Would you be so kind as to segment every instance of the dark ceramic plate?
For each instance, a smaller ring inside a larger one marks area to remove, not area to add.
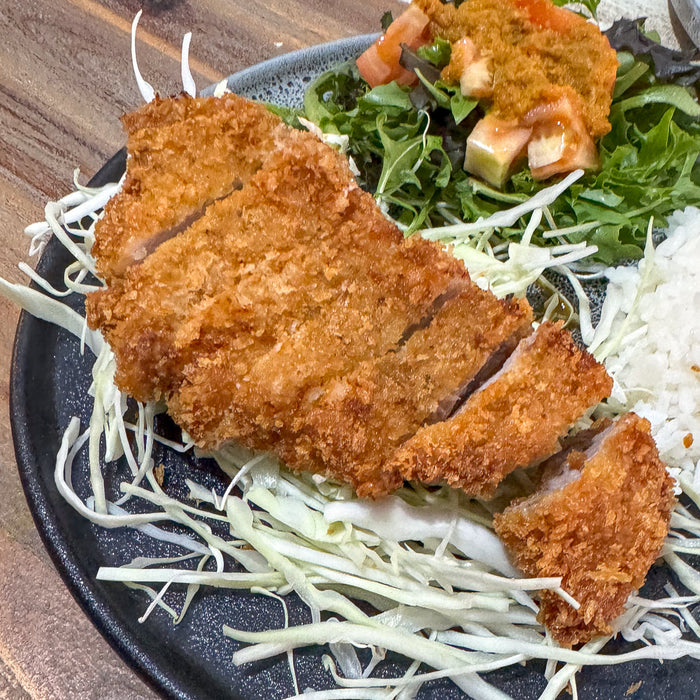
[[[295,694],[285,658],[238,668],[230,662],[237,643],[222,636],[222,624],[253,630],[284,626],[280,602],[247,593],[201,590],[184,621],[175,627],[165,612],[157,609],[143,625],[137,621],[149,602],[144,593],[94,579],[99,567],[123,565],[137,555],[178,554],[168,545],[159,545],[128,529],[103,530],[82,519],[57,493],[52,475],[62,433],[73,415],[78,415],[86,426],[91,405],[85,399],[93,357],[80,355],[78,340],[60,329],[23,313],[18,327],[13,355],[10,402],[15,450],[26,495],[38,529],[62,577],[93,622],[130,665],[166,696],[196,699],[233,698],[242,700],[275,699]],[[308,81],[332,64],[358,54],[371,37],[357,37],[293,53],[240,72],[229,79],[230,89],[245,95],[284,104],[298,104]],[[631,685],[642,681],[632,698],[700,698],[699,664],[688,659],[672,663],[647,662],[585,670],[580,676],[579,698],[603,700],[626,697]],[[165,489],[174,494],[183,493],[184,478],[196,470],[198,481],[222,491],[225,479],[211,463],[161,449],[154,458],[167,466]],[[491,673],[488,679],[515,698],[536,699],[543,688],[542,663]],[[300,688],[332,688],[332,681],[321,665],[321,648],[295,653]],[[60,287],[68,255],[53,238],[37,268],[54,285]],[[118,179],[126,165],[123,151],[110,160],[91,182],[97,186]],[[449,700],[464,697],[448,681],[426,685],[418,697]],[[89,496],[87,460],[77,458],[72,477],[81,498]],[[107,490],[114,493],[128,473],[123,464],[106,469]],[[291,624],[309,619],[303,604],[292,596],[288,601]],[[663,569],[655,569],[645,593],[659,592],[668,575]],[[381,672],[396,676],[404,667],[401,659],[389,657]],[[164,432],[173,428],[165,420],[158,428]],[[79,309],[83,303],[77,298],[72,303]],[[179,592],[170,600],[177,605]]]

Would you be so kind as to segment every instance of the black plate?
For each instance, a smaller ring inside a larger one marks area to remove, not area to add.
[[[137,621],[149,603],[145,594],[114,583],[99,582],[94,578],[99,566],[120,566],[139,554],[180,553],[127,529],[107,530],[92,525],[76,513],[57,492],[52,474],[62,434],[72,416],[79,415],[84,427],[89,419],[90,404],[85,399],[91,376],[92,357],[80,355],[78,340],[60,329],[22,313],[13,352],[10,399],[12,430],[22,483],[39,532],[64,581],[96,626],[128,663],[160,691],[170,697],[198,699],[228,698],[246,700],[283,698],[294,693],[285,658],[237,669],[231,662],[231,655],[239,645],[221,634],[222,624],[247,629],[269,629],[284,625],[280,603],[262,596],[202,589],[182,624],[174,626],[169,615],[157,609],[143,625]],[[357,37],[289,54],[231,76],[228,87],[240,94],[284,104],[298,104],[309,80],[333,63],[357,54],[372,37]],[[579,676],[579,698],[591,700],[623,699],[632,684],[642,681],[633,699],[700,698],[699,662],[687,659],[671,663],[639,662],[622,666],[585,669]],[[211,463],[161,449],[154,457],[168,466],[166,491],[182,493],[184,478],[197,471],[197,481],[223,489],[226,480]],[[544,687],[541,663],[490,674],[487,679],[517,699],[535,699]],[[300,688],[332,688],[332,680],[319,663],[322,650],[312,649],[295,653]],[[63,270],[70,258],[60,244],[52,238],[37,268],[54,285],[61,288]],[[124,152],[120,152],[101,169],[90,184],[101,185],[119,178],[124,168]],[[464,696],[446,681],[425,686],[418,697],[448,700]],[[79,457],[74,464],[73,480],[81,498],[89,495],[86,459]],[[113,493],[128,473],[123,464],[107,468],[107,486]],[[291,595],[288,601],[291,624],[309,620],[304,605]],[[644,590],[649,595],[659,592],[668,575],[657,567]],[[402,660],[390,657],[382,672],[393,677],[404,668]],[[79,309],[83,303],[76,298],[72,303]],[[166,420],[160,429],[170,429]]]

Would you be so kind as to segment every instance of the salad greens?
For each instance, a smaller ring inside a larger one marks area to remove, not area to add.
[[[485,111],[479,101],[463,97],[458,86],[445,84],[440,78],[440,68],[449,61],[450,43],[439,38],[414,53],[404,48],[402,64],[419,75],[418,87],[411,89],[392,83],[370,89],[351,61],[320,76],[306,91],[304,106],[305,117],[327,132],[348,138],[348,152],[360,171],[360,184],[374,194],[385,210],[409,234],[418,230],[485,218],[501,208],[522,202],[552,182],[535,182],[527,168],[516,173],[501,192],[465,172],[462,167],[466,138]],[[667,216],[676,209],[700,203],[700,110],[690,76],[696,68],[679,58],[678,52],[661,51],[643,31],[643,23],[636,21],[626,25],[613,25],[610,36],[641,54],[620,51],[617,79],[610,116],[611,130],[600,142],[601,170],[587,173],[549,209],[549,215],[532,236],[532,243],[540,246],[584,242],[599,247],[593,259],[606,264],[642,256],[649,219],[652,215],[657,226],[665,226]],[[522,225],[500,229],[499,238],[506,242],[521,239]],[[567,229],[560,235],[545,235],[550,228]]]
[[[662,80],[672,80],[682,85],[691,85],[700,80],[700,65],[683,52],[671,49],[660,44],[656,35],[644,29],[644,19],[632,20],[623,18],[616,21],[605,33],[610,43],[611,47],[619,51],[628,51],[639,57],[648,56],[651,60],[653,69],[657,77]]]

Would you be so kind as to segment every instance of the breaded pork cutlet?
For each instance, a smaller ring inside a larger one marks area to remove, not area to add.
[[[292,131],[262,105],[228,94],[221,98],[189,98],[184,96],[144,107],[123,120],[129,132],[127,144],[128,156],[126,177],[121,190],[106,206],[103,218],[97,223],[92,251],[98,272],[108,284],[123,275],[129,266],[144,259],[164,241],[177,234],[202,215],[207,205],[244,185]]]
[[[312,465],[317,472],[325,471],[354,486],[359,496],[377,497],[395,489],[404,481],[400,473],[383,468],[386,460],[400,444],[413,435],[422,425],[444,419],[485,369],[505,360],[520,339],[531,331],[532,311],[525,301],[499,301],[490,293],[472,284],[466,290],[443,305],[427,326],[416,331],[402,346],[379,357],[363,361],[349,374],[332,379],[320,389],[307,395],[277,448],[286,463],[293,468],[304,469]]]
[[[173,415],[181,416],[180,384],[185,370],[189,385],[202,375],[208,383],[196,421],[201,422],[211,408],[212,428],[219,442],[251,432],[258,415],[232,432],[219,425],[236,404],[221,399],[224,386],[231,386],[238,399],[276,407],[296,397],[295,383],[307,381],[308,372],[331,372],[338,361],[354,363],[373,351],[382,355],[441,301],[471,284],[462,265],[437,246],[418,239],[406,243],[401,233],[380,214],[371,197],[357,188],[344,158],[309,134],[296,131],[243,189],[212,205],[204,216],[106,289],[87,297],[88,323],[102,330],[116,354],[118,385],[141,400],[169,397]],[[260,426],[264,438],[254,446],[269,447],[269,431],[276,426],[277,418]],[[207,437],[194,421],[179,420],[204,445]],[[269,355],[277,362],[276,371],[268,371],[264,362]],[[287,375],[287,385],[279,383],[279,375]],[[265,394],[251,396],[249,388]]]
[[[311,134],[294,131],[244,188],[212,204],[204,215],[183,232],[164,243],[141,264],[130,268],[108,287],[88,295],[85,306],[89,325],[102,331],[116,355],[118,386],[139,400],[162,399],[180,384],[182,368],[197,354],[206,355],[224,345],[242,361],[244,356],[256,356],[272,348],[280,335],[317,313],[319,307],[346,291],[348,280],[346,241],[340,245],[335,234],[349,205],[348,193],[356,187],[345,160]],[[353,242],[361,251],[367,238],[362,230]],[[303,199],[289,183],[304,182]],[[306,217],[308,207],[322,212],[322,216]]]
[[[494,526],[519,568],[529,576],[561,576],[563,588],[581,604],[577,610],[551,591],[542,591],[539,617],[559,643],[566,646],[586,642],[597,634],[611,634],[611,621],[622,613],[629,594],[643,585],[647,571],[658,555],[667,531],[674,500],[673,483],[658,455],[648,421],[630,413],[622,417],[597,437],[586,451],[571,450],[562,465],[554,465],[535,494],[512,504],[494,518]]]
[[[445,421],[422,428],[398,450],[388,466],[399,471],[405,479],[433,483],[447,483],[475,496],[489,498],[504,477],[518,467],[524,467],[549,457],[558,450],[558,441],[585,411],[608,395],[612,387],[612,381],[601,364],[597,363],[591,355],[577,348],[570,334],[559,325],[547,322],[540,325],[533,335],[521,342],[502,370],[471,396],[454,416]]]
[[[363,360],[384,355],[394,348],[436,312],[442,303],[471,284],[463,265],[439,247],[419,238],[406,240],[396,226],[384,218],[370,194],[355,187],[348,191],[349,204],[339,225],[328,232],[329,240],[343,254],[337,264],[328,274],[343,280],[342,292],[319,310],[316,316],[300,323],[280,336],[273,348],[250,363],[235,350],[223,346],[215,355],[199,356],[186,368],[184,381],[168,402],[171,414],[201,446],[215,447],[230,439],[241,439],[247,446],[273,450],[280,430],[291,424],[305,396],[321,388],[334,377],[349,373]],[[289,183],[305,210],[305,221],[320,221],[326,219],[326,208],[307,202],[304,182]]]

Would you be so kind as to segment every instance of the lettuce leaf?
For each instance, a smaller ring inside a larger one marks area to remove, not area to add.
[[[466,173],[462,168],[466,140],[475,123],[483,116],[484,108],[476,101],[462,96],[459,87],[445,84],[431,67],[445,62],[445,44],[438,41],[420,52],[406,57],[421,80],[414,90],[394,83],[372,89],[363,81],[352,61],[324,74],[308,88],[305,101],[306,116],[326,131],[349,136],[349,151],[361,171],[360,184],[383,201],[390,213],[410,234],[419,228],[439,226],[459,219],[471,221],[528,198],[551,182],[536,182],[526,168],[515,174],[502,192],[495,190]],[[627,52],[619,52],[620,64],[610,116],[611,130],[599,143],[601,170],[586,174],[549,209],[556,228],[576,228],[564,237],[571,243],[585,241],[598,247],[597,260],[609,264],[642,255],[649,220],[653,215],[656,226],[663,227],[670,212],[689,205],[700,206],[700,107],[692,89],[682,85],[661,83],[645,54],[640,59]],[[533,235],[533,242],[542,246],[560,243],[560,238],[544,238],[545,224]],[[522,226],[498,232],[503,240],[518,240],[524,231]]]

